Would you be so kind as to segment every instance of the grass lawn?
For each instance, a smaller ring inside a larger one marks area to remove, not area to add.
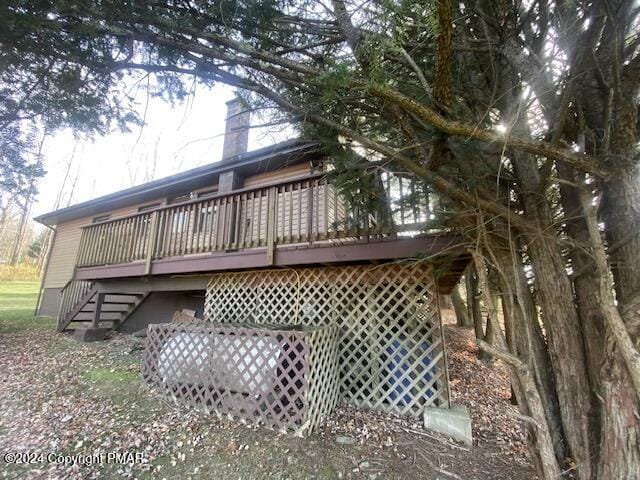
[[[521,480],[534,478],[530,462],[522,452],[513,452],[511,436],[501,445],[493,434],[472,449],[453,444],[450,440],[429,434],[415,435],[407,430],[420,428],[419,421],[347,408],[338,409],[318,432],[305,439],[251,425],[246,425],[170,401],[147,388],[140,378],[140,365],[144,340],[117,333],[108,341],[85,344],[76,342],[67,334],[55,333],[55,320],[34,317],[33,312],[38,291],[38,282],[1,282],[0,287],[0,478],[31,479],[105,478],[170,479],[207,478],[264,479],[352,478],[368,480],[388,478],[444,479],[443,470],[466,479]],[[486,419],[509,408],[509,381],[503,381],[498,396],[491,391],[481,397],[486,400]],[[36,454],[35,462],[24,464],[3,461],[7,453]],[[83,462],[77,459],[116,454],[125,462]],[[129,454],[138,456],[136,462],[126,462]],[[516,420],[507,435],[513,435]]]
[[[36,329],[51,329],[55,327],[55,320],[51,318],[37,317],[33,316],[40,283],[39,281],[4,281],[0,283],[0,333],[6,333],[24,331]]]

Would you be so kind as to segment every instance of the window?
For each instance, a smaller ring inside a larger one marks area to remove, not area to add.
[[[173,210],[171,214],[172,217],[171,222],[171,232],[174,234],[182,234],[186,230],[185,221],[187,219],[185,211],[177,211]],[[192,199],[192,194],[190,191],[189,193],[172,196],[167,198],[167,205],[176,204],[188,201]]]
[[[169,204],[175,204],[184,202],[188,201],[192,199],[192,195],[191,193],[187,193],[185,194],[184,194],[168,197],[167,202]]]
[[[155,203],[139,207],[138,210],[138,212],[143,212],[154,209],[161,206],[161,204],[162,203],[159,202]]]
[[[107,215],[103,215],[95,217],[92,219],[92,223],[97,223],[107,221],[110,219],[110,214],[105,214]]]
[[[202,205],[199,210],[197,221],[193,225],[193,232],[196,234],[201,233],[205,230],[211,230],[212,226],[212,220],[214,217],[217,207],[214,205]]]
[[[142,226],[139,234],[141,238],[145,238],[151,221],[151,215],[144,215],[141,222]],[[155,203],[139,207],[138,209],[138,213],[142,213],[156,208],[161,206],[160,202]]]
[[[187,212],[183,211],[173,211],[172,215],[171,226],[171,232],[174,234],[181,234],[187,232],[187,228],[186,221],[188,219]]]
[[[205,198],[213,196],[217,194],[218,192],[218,188],[214,188],[209,190],[198,192],[197,194],[197,198]]]

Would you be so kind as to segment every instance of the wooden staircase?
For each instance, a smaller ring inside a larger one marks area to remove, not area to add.
[[[94,285],[69,305],[66,313],[61,312],[57,330],[60,332],[73,330],[78,327],[106,327],[116,331],[142,303],[150,293],[128,292],[99,292]]]

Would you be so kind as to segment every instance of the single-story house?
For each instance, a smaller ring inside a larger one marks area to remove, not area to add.
[[[336,348],[335,378],[337,400],[363,407],[410,415],[422,415],[425,408],[450,406],[445,349],[439,309],[440,296],[449,293],[470,261],[462,238],[445,231],[424,230],[436,213],[437,197],[426,192],[409,207],[402,200],[403,195],[415,194],[416,184],[409,178],[383,171],[380,179],[389,205],[384,214],[356,213],[330,181],[331,160],[316,143],[298,139],[247,152],[249,116],[238,101],[230,101],[222,160],[42,215],[35,220],[55,230],[44,276],[38,314],[57,316],[59,332],[74,330],[80,339],[102,338],[108,329],[131,332],[171,325],[174,312],[185,309],[221,330],[201,332],[196,335],[230,334],[225,328],[267,325],[313,337],[313,332],[335,326]],[[283,353],[274,353],[276,348],[292,349],[278,344],[284,333],[244,346],[239,358],[260,351],[265,356],[247,372],[226,375],[266,381],[269,370],[289,368],[290,376],[305,375],[282,363]],[[164,330],[154,370],[164,380],[187,374],[180,370],[166,371],[177,338],[197,338],[187,331]],[[193,360],[193,348],[182,360],[202,365],[203,360]],[[210,387],[200,401],[214,403]],[[208,340],[196,348],[215,347]],[[193,396],[193,391],[183,388],[183,396]],[[235,395],[236,404],[249,397]],[[217,365],[218,372],[228,367]]]

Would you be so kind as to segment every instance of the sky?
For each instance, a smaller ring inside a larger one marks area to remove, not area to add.
[[[60,131],[45,140],[43,151],[46,173],[39,185],[39,193],[32,211],[32,217],[53,210],[61,187],[64,192],[59,208],[85,201],[142,183],[167,176],[192,168],[217,161],[221,158],[226,111],[226,102],[234,97],[234,91],[226,86],[207,87],[199,86],[195,94],[183,103],[173,105],[158,98],[148,98],[143,90],[137,92],[135,98],[140,115],[146,119],[143,127],[134,127],[127,133],[113,131],[103,137],[87,138],[76,138],[71,130]],[[258,128],[250,130],[249,151],[292,137],[291,131],[283,132],[281,128]],[[252,114],[252,124],[257,125],[265,121]]]

